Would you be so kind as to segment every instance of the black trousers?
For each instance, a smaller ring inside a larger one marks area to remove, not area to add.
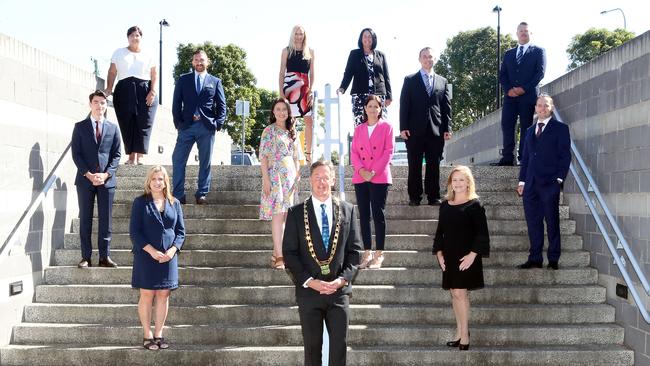
[[[134,77],[130,77],[119,81],[116,86],[113,97],[113,101],[116,115],[122,136],[123,144],[126,154],[137,153],[147,154],[148,150],[151,133],[158,104],[157,96],[151,107],[147,106],[146,101],[146,97],[150,90],[150,81],[146,80],[142,80]]]
[[[329,296],[325,295],[298,297],[297,301],[303,337],[304,349],[304,366],[322,366],[323,321],[325,321],[329,336],[329,366],[346,366],[347,338],[349,319],[349,296],[338,293]]]
[[[371,213],[374,222],[376,250],[384,250],[386,231],[385,208],[389,184],[377,184],[369,182],[354,184],[358,209],[359,209],[360,226],[364,248],[366,250],[370,250],[372,246],[372,238],[370,221]]]
[[[444,146],[444,138],[441,136],[436,136],[429,132],[423,136],[411,135],[406,142],[409,171],[408,178],[408,194],[411,201],[421,202],[423,190],[429,200],[440,199],[440,186],[439,179],[440,162]],[[424,156],[426,163],[426,168],[424,182],[424,191],[422,186],[422,160]]]
[[[514,163],[515,133],[518,116],[520,124],[518,158],[521,159],[524,145],[526,130],[531,126],[535,110],[535,102],[531,103],[527,103],[522,101],[506,101],[503,106],[501,124],[503,140],[502,162]]]

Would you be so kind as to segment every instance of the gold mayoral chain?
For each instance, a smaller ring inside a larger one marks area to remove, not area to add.
[[[330,275],[330,265],[336,253],[342,216],[341,206],[336,198],[332,198],[333,202],[338,206],[338,215],[331,251],[329,256],[326,260],[322,261],[317,258],[314,248],[311,236],[308,216],[307,203],[311,197],[305,200],[303,209],[306,238],[310,254],[319,267],[323,275]]]

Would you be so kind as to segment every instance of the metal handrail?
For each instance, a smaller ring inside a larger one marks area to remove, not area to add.
[[[587,205],[609,249],[611,254],[637,305],[641,314],[646,322],[650,324],[650,314],[643,304],[644,304],[627,269],[624,257],[618,254],[617,247],[612,241],[608,232],[589,194],[589,190],[585,186],[579,175],[574,163],[570,164],[570,170]],[[608,220],[609,224],[615,233],[620,244],[628,258],[638,279],[640,280],[647,294],[650,293],[650,287],[647,279],[636,258],[632,252],[616,221],[612,215],[598,187],[575,144],[572,140],[571,143],[571,150],[575,159],[583,174],[586,178],[592,191],[593,191],[600,207]],[[554,111],[554,116],[558,121],[562,121],[561,117],[557,111]]]
[[[46,178],[43,187],[40,192],[31,202],[23,213],[5,241],[0,248],[0,261],[9,254],[7,248],[11,248],[13,243],[17,240],[16,235],[19,231],[28,221],[27,219],[31,217],[42,202],[58,177],[56,174],[61,163],[68,154],[71,149],[71,143],[69,143]]]

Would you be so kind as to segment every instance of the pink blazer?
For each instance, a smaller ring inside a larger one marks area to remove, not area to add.
[[[353,184],[366,182],[359,173],[361,168],[371,171],[375,171],[375,175],[370,182],[379,184],[384,183],[392,184],[392,178],[390,170],[390,162],[393,154],[394,146],[393,126],[387,121],[380,119],[370,137],[368,135],[367,123],[363,123],[355,128],[350,154],[354,172],[352,180]]]

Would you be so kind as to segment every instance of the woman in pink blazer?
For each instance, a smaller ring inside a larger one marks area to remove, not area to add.
[[[370,94],[365,101],[364,108],[364,122],[355,128],[351,149],[351,158],[354,169],[352,181],[354,185],[359,211],[361,231],[365,252],[361,262],[359,268],[380,268],[385,258],[383,254],[386,230],[385,209],[388,188],[392,183],[390,164],[394,148],[394,142],[393,129],[390,123],[381,119],[382,113],[382,103],[380,97]],[[371,212],[374,221],[376,252],[372,253],[372,238],[370,226],[370,216]]]

